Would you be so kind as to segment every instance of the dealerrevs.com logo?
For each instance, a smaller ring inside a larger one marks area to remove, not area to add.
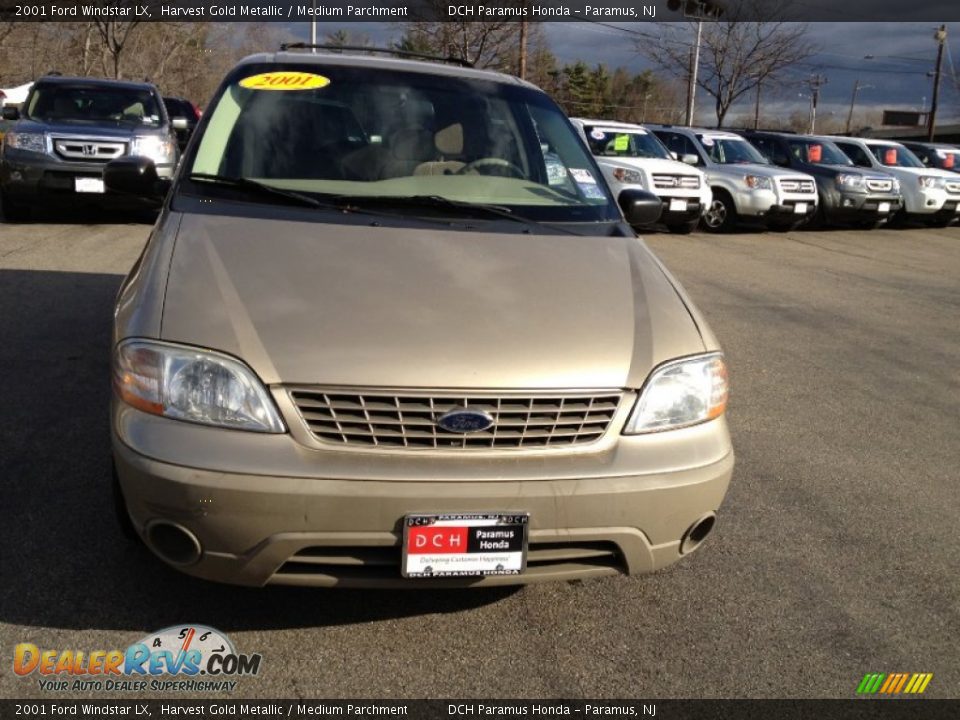
[[[125,649],[104,650],[42,649],[31,643],[19,643],[14,649],[13,673],[22,677],[36,677],[41,691],[147,691],[175,692],[216,691],[231,692],[236,686],[238,677],[255,676],[261,671],[261,654],[242,654],[237,652],[231,640],[223,633],[211,627],[196,624],[169,627],[148,635]]]

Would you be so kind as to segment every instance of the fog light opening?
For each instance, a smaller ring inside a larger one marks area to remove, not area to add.
[[[716,522],[716,515],[713,513],[709,513],[695,522],[686,532],[680,544],[680,550],[681,554],[688,554],[697,548],[706,538],[710,534],[714,527]]]
[[[180,525],[167,521],[155,521],[148,526],[146,533],[146,540],[152,550],[168,563],[179,566],[184,566],[192,564],[199,560],[202,553],[202,549],[199,541],[193,533]]]

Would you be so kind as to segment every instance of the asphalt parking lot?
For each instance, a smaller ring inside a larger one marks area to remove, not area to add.
[[[714,536],[688,560],[656,575],[492,591],[422,592],[327,591],[279,588],[253,590],[208,584],[174,572],[117,534],[110,505],[107,408],[110,318],[113,296],[149,234],[148,225],[105,222],[96,216],[58,224],[0,225],[0,498],[0,698],[52,697],[12,672],[11,652],[20,641],[52,649],[122,649],[151,631],[181,623],[204,623],[228,633],[241,651],[264,654],[262,675],[239,682],[236,697],[630,697],[851,697],[866,672],[933,672],[928,697],[960,697],[960,584],[958,580],[960,488],[960,229],[796,232],[649,237],[649,243],[690,291],[725,346],[732,372],[731,426],[739,463]]]

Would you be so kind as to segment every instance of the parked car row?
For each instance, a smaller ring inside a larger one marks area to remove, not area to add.
[[[32,83],[21,105],[3,107],[3,143],[0,152],[0,194],[5,219],[12,221],[27,219],[38,208],[80,201],[105,200],[107,191],[101,175],[108,161],[124,156],[150,157],[160,178],[172,177],[182,151],[201,114],[195,105],[182,98],[163,98],[153,84],[48,75]],[[143,202],[135,198],[109,195],[110,204],[142,206]]]
[[[879,139],[806,135],[768,131],[740,130],[734,131],[649,124],[639,125],[575,117],[575,123],[615,192],[627,188],[645,189],[661,198],[663,209],[660,222],[673,232],[690,232],[700,223],[706,231],[726,232],[742,224],[761,225],[774,230],[791,230],[810,223],[817,226],[848,225],[871,229],[895,220],[919,221],[931,226],[947,226],[960,217],[960,149],[944,144],[898,142]]]

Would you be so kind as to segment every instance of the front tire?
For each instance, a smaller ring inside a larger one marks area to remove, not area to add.
[[[737,213],[735,205],[731,197],[725,190],[715,190],[710,206],[704,214],[702,220],[704,227],[708,232],[719,233],[725,233],[732,232],[737,223]]]
[[[669,224],[667,227],[670,233],[675,234],[686,235],[691,233],[699,226],[700,219],[695,220],[677,224]]]
[[[4,221],[10,223],[20,223],[29,221],[31,217],[31,209],[29,205],[12,199],[10,195],[3,192],[0,196],[0,203],[2,207]]]

